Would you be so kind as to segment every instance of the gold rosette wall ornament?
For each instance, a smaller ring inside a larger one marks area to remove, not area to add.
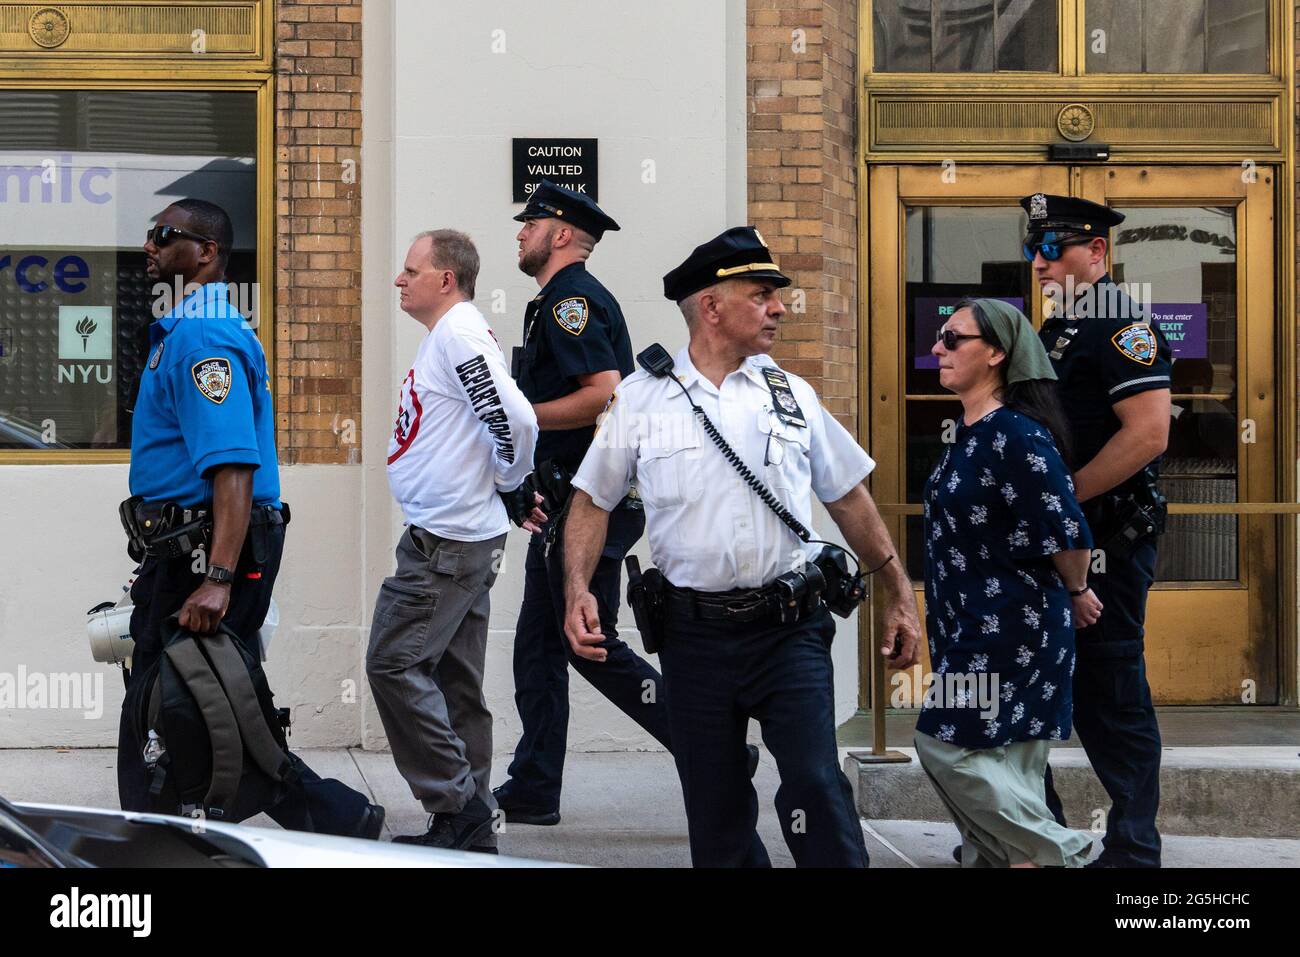
[[[70,34],[70,24],[66,14],[56,8],[48,7],[36,11],[29,20],[29,33],[35,43],[44,48],[55,48],[63,44]]]
[[[1078,142],[1086,139],[1093,133],[1095,126],[1095,119],[1090,109],[1086,105],[1076,103],[1067,105],[1060,110],[1057,119],[1058,132],[1066,139],[1073,142]]]

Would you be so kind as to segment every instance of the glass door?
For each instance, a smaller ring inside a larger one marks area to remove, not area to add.
[[[1161,544],[1159,583],[1148,605],[1147,658],[1153,693],[1161,704],[1239,703],[1247,680],[1261,704],[1277,700],[1277,608],[1277,518],[1229,512],[1236,502],[1275,502],[1276,440],[1274,432],[1272,173],[1261,169],[1252,183],[1239,168],[1004,166],[874,166],[870,172],[869,371],[862,393],[877,469],[871,482],[921,597],[921,499],[923,483],[954,434],[961,405],[941,387],[928,349],[955,300],[970,294],[1006,298],[1041,325],[1043,298],[1019,248],[1027,221],[1017,199],[1035,192],[1079,195],[1115,206],[1129,218],[1112,236],[1112,273],[1117,282],[1133,283],[1169,336],[1174,352],[1174,416],[1162,484],[1175,512]],[[910,706],[917,681],[899,681],[886,688],[894,705]]]

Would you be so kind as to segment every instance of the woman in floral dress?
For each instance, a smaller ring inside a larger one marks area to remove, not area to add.
[[[1001,300],[981,299],[960,302],[932,350],[939,360],[940,384],[960,397],[964,413],[955,438],[925,486],[924,500],[926,618],[933,677],[917,724],[916,745],[920,761],[963,834],[963,866],[1079,866],[1086,860],[1090,838],[1056,824],[1045,802],[1043,780],[1051,741],[1069,738],[1075,628],[1094,623],[1102,606],[1086,584],[1092,541],[1060,449],[1068,456],[1068,438],[1048,357],[1024,314]]]

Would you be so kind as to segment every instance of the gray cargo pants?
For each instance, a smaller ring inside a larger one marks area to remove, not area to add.
[[[476,794],[494,811],[495,805],[489,785],[492,750],[492,717],[483,696],[483,676],[489,617],[489,591],[496,578],[506,535],[481,542],[462,542],[441,538],[423,529],[409,525],[396,547],[397,569],[382,585],[376,602],[366,661],[368,680],[398,769],[428,813],[459,813]]]

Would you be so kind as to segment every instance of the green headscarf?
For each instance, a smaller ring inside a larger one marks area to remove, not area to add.
[[[1018,309],[1002,300],[989,298],[973,299],[974,304],[985,316],[1001,349],[1006,353],[1006,380],[1008,384],[1029,380],[1058,380],[1045,349],[1027,317]]]

